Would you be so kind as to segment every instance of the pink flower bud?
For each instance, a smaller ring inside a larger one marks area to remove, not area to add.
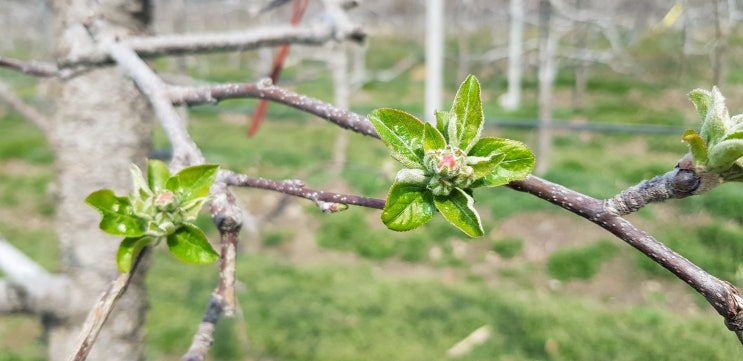
[[[456,157],[452,154],[444,154],[438,164],[437,167],[439,170],[443,170],[445,168],[448,170],[454,170],[457,166],[457,161]]]

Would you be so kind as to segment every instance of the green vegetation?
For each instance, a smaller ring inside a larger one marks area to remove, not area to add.
[[[310,201],[290,200],[305,206],[304,213],[313,223],[312,229],[260,230],[264,247],[279,249],[305,231],[321,246],[359,255],[357,264],[297,266],[270,252],[238,256],[241,313],[236,320],[221,319],[211,357],[216,360],[250,359],[307,360],[441,360],[447,349],[479,326],[490,325],[493,336],[461,360],[659,360],[742,359],[740,346],[707,304],[691,313],[632,304],[612,304],[588,295],[572,295],[549,291],[536,282],[541,278],[590,279],[610,257],[635,257],[637,261],[626,273],[662,283],[681,283],[648,259],[615,240],[604,240],[579,248],[558,248],[545,264],[525,260],[534,239],[500,233],[500,226],[511,217],[537,211],[546,217],[563,210],[530,195],[502,188],[475,190],[475,207],[482,216],[485,237],[470,241],[440,217],[411,232],[390,232],[379,222],[379,211],[352,207],[345,212],[325,216]],[[340,179],[328,174],[337,127],[278,103],[270,106],[265,123],[256,137],[248,139],[243,135],[254,100],[232,100],[219,105],[194,107],[188,126],[210,161],[240,172],[272,178],[302,178],[311,188],[346,191],[382,199],[399,169],[380,141],[352,133]],[[666,34],[641,39],[631,51],[638,56],[639,73],[617,75],[598,65],[592,73],[583,109],[573,109],[569,101],[556,105],[555,113],[564,122],[578,116],[597,122],[664,124],[687,127],[700,125],[691,102],[678,103],[691,88],[708,84],[705,56],[692,57],[680,68],[679,38]],[[57,268],[58,253],[53,228],[53,154],[40,132],[0,106],[0,233],[51,271]],[[546,178],[596,197],[608,197],[623,188],[672,168],[686,149],[679,134],[661,135],[612,134],[560,131],[555,134],[551,168]],[[739,185],[729,184],[702,196],[648,206],[640,218],[648,232],[716,275],[732,281],[743,262],[743,194]],[[189,266],[169,257],[155,257],[148,279],[152,308],[148,315],[147,350],[149,359],[178,360],[189,343],[218,275],[214,265]],[[408,73],[386,83],[370,82],[350,101],[354,110],[363,114],[383,105],[418,114],[422,114],[422,82]],[[525,80],[524,106],[517,112],[505,113],[494,100],[505,89],[503,76],[481,77],[486,119],[484,135],[515,139],[534,145],[532,130],[493,128],[490,119],[535,119],[535,74]],[[0,360],[45,360],[39,322],[24,315],[0,317]],[[368,67],[387,68],[408,54],[421,55],[419,43],[408,39],[371,39]],[[215,80],[246,79],[245,69],[214,65],[191,69],[194,75]],[[503,257],[492,274],[473,273],[472,266],[492,250]],[[295,88],[330,100],[329,75]],[[555,99],[570,99],[571,70],[561,72]],[[740,84],[743,71],[732,58],[727,81]],[[11,82],[22,87],[21,95],[32,100],[33,86],[23,76]],[[155,138],[158,149],[167,149],[169,143],[158,129]],[[407,266],[426,269],[425,277],[409,276]],[[447,78],[450,99],[462,79]],[[286,85],[302,70],[294,67],[285,74]],[[473,75],[493,67],[490,63],[471,67]],[[456,250],[463,244],[477,255],[464,256]],[[195,224],[208,228],[209,216],[200,216]],[[538,228],[542,220],[535,218],[523,228]],[[260,203],[248,203],[246,209],[256,213]],[[202,61],[228,62],[225,57],[206,58]],[[251,196],[264,191],[245,190]],[[213,226],[207,236],[215,240]]]
[[[493,242],[492,246],[492,250],[501,256],[505,258],[511,258],[515,256],[523,249],[524,243],[523,239],[517,238],[505,238]]]
[[[592,244],[584,247],[564,248],[554,252],[547,262],[547,270],[549,275],[559,280],[580,279],[590,279],[599,271],[602,264],[615,256],[618,250],[618,246],[612,242],[607,240],[600,240]]]

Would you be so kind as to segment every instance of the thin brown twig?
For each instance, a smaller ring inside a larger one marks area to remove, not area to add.
[[[283,180],[279,181],[262,178],[253,177],[242,174],[238,174],[226,172],[224,181],[227,185],[248,187],[264,189],[274,191],[307,199],[317,202],[326,202],[339,204],[360,206],[377,209],[383,209],[385,204],[385,200],[352,195],[348,195],[305,188],[303,182],[298,180]]]
[[[99,333],[112,311],[117,300],[125,291],[134,272],[136,272],[138,266],[149,251],[149,247],[146,247],[138,256],[129,273],[120,273],[115,280],[110,283],[106,291],[103,292],[91,310],[90,310],[81,330],[73,352],[68,358],[68,361],[82,361],[86,360],[89,353],[92,348]]]
[[[365,117],[345,109],[341,109],[321,100],[296,93],[292,91],[272,84],[270,79],[266,78],[254,83],[229,83],[194,87],[170,86],[167,92],[175,105],[186,104],[192,105],[203,104],[214,104],[225,99],[250,98],[266,99],[287,105],[330,121],[342,127],[361,134],[377,138],[379,137],[375,129]]]
[[[41,77],[45,77],[60,76],[60,71],[56,64],[52,63],[36,61],[24,61],[7,57],[0,56],[0,67],[4,67],[16,70],[26,74]]]
[[[184,361],[202,361],[204,360],[214,340],[213,335],[217,323],[223,310],[222,306],[223,302],[218,294],[214,293],[210,298],[202,320],[198,327],[188,351],[180,358]]]
[[[49,119],[33,107],[29,105],[8,88],[6,84],[0,81],[0,99],[4,100],[8,104],[16,111],[21,114],[24,118],[44,133],[48,132]]]

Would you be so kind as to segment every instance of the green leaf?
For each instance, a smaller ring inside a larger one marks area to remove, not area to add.
[[[693,89],[688,95],[695,107],[700,116],[702,121],[704,121],[707,115],[708,110],[712,103],[712,93],[706,90],[702,89]]]
[[[731,167],[733,163],[743,156],[743,139],[732,139],[728,140],[725,140],[713,146],[709,150],[709,159],[707,163],[709,170],[715,171],[713,170],[724,171]]]
[[[709,147],[711,147],[720,141],[723,137],[725,133],[725,126],[729,121],[729,116],[728,111],[725,105],[724,98],[717,88],[713,87],[711,94],[711,102],[708,106],[707,111],[700,132],[701,137],[703,138]]]
[[[143,199],[151,197],[153,193],[145,180],[139,167],[134,164],[130,164],[130,172],[132,179],[133,189],[132,194],[135,198],[133,199]]]
[[[482,107],[480,95],[480,85],[477,79],[473,75],[469,75],[460,86],[454,99],[451,111],[456,117],[455,121],[448,125],[449,144],[468,152],[471,148],[478,140],[482,131],[484,117]]]
[[[473,168],[475,179],[478,179],[490,174],[496,169],[505,158],[505,154],[499,153],[492,153],[489,157],[467,156],[467,163]]]
[[[702,138],[694,129],[689,129],[684,132],[681,139],[689,144],[690,151],[694,159],[695,163],[702,165],[706,164],[708,159],[708,150],[707,146],[705,142]]]
[[[188,167],[183,169],[174,176],[170,177],[166,183],[165,188],[180,196],[180,200],[184,202],[198,198],[207,196],[209,193],[209,189],[214,182],[218,171],[218,165],[204,164]]]
[[[161,161],[157,160],[150,160],[148,163],[148,171],[147,180],[149,188],[155,193],[159,192],[165,188],[166,183],[170,177],[170,173],[165,163]]]
[[[392,156],[405,166],[411,168],[422,168],[421,164],[423,160],[423,138],[424,126],[422,121],[407,113],[399,110],[386,108],[381,108],[373,111],[369,114],[368,118],[379,134],[381,139],[391,152]]]
[[[724,139],[726,140],[731,139],[743,139],[743,130],[739,131],[727,134]]]
[[[132,213],[132,207],[129,198],[116,196],[112,190],[104,189],[91,193],[84,201],[98,210],[103,216],[99,225],[100,229],[110,234],[131,237],[137,237],[144,234],[146,222]]]
[[[193,222],[197,217],[199,212],[203,206],[205,204],[210,201],[210,197],[199,197],[201,198],[196,198],[183,203],[180,207],[183,213],[183,220],[187,222]]]
[[[426,189],[425,186],[395,182],[390,189],[384,209],[381,216],[383,223],[390,229],[397,231],[408,231],[427,223],[433,216],[435,209],[431,192]]]
[[[142,237],[128,237],[123,240],[120,245],[116,257],[117,267],[121,273],[126,273],[130,272],[133,265],[142,249],[143,249],[152,242],[156,238],[148,236]]]
[[[450,113],[446,111],[435,111],[436,123],[436,129],[442,134],[445,139],[445,142],[448,143],[449,142],[448,133],[448,126],[450,119]]]
[[[727,134],[742,133],[743,133],[743,114],[738,114],[731,117],[730,116],[729,124],[727,128]],[[726,136],[726,138],[728,137],[730,136]]]
[[[213,262],[219,258],[218,253],[211,246],[203,232],[197,227],[186,222],[184,225],[175,232],[167,237],[167,245],[175,257],[184,262],[198,264],[207,264]]]
[[[423,145],[424,151],[432,150],[437,149],[442,149],[446,147],[446,142],[443,135],[435,128],[429,123],[424,123],[424,130]]]
[[[436,196],[434,199],[435,206],[448,221],[471,237],[481,237],[484,233],[479,215],[474,207],[474,199],[464,191],[456,187],[448,196]]]
[[[491,187],[509,183],[514,180],[522,179],[529,175],[532,171],[534,166],[534,156],[529,148],[521,142],[509,139],[485,137],[479,140],[469,152],[468,156],[485,157],[490,157],[501,154],[504,156],[498,165],[492,172],[484,176],[472,186],[486,186]]]

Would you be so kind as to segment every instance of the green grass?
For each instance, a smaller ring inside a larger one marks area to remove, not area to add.
[[[581,247],[563,248],[556,251],[551,255],[547,263],[547,270],[549,275],[559,280],[582,279],[589,279],[599,272],[603,263],[613,258],[618,253],[618,246],[613,242],[606,240],[600,240],[592,244]]]
[[[246,288],[239,293],[243,313],[237,321],[223,319],[218,326],[212,357],[219,359],[344,360],[420,360],[443,359],[447,349],[478,327],[489,324],[493,335],[464,360],[522,360],[545,359],[583,360],[609,359],[618,360],[656,359],[663,360],[735,359],[743,355],[733,336],[719,325],[719,320],[708,315],[678,317],[667,311],[639,308],[619,309],[576,298],[553,295],[544,297],[528,291],[506,292],[498,288],[484,288],[478,283],[467,282],[444,286],[438,282],[377,275],[368,265],[298,267],[267,256],[242,256],[238,260],[238,276]],[[213,285],[215,274],[202,271],[210,267],[190,267],[162,254],[156,254],[149,280],[153,305],[148,320],[147,340],[149,357],[155,359],[176,359],[187,346]],[[548,352],[547,343],[557,344],[557,351]],[[242,345],[245,334],[250,346]]]
[[[523,249],[524,243],[523,239],[517,238],[504,238],[493,242],[492,246],[492,250],[501,256],[507,258],[511,258],[517,255]]]

